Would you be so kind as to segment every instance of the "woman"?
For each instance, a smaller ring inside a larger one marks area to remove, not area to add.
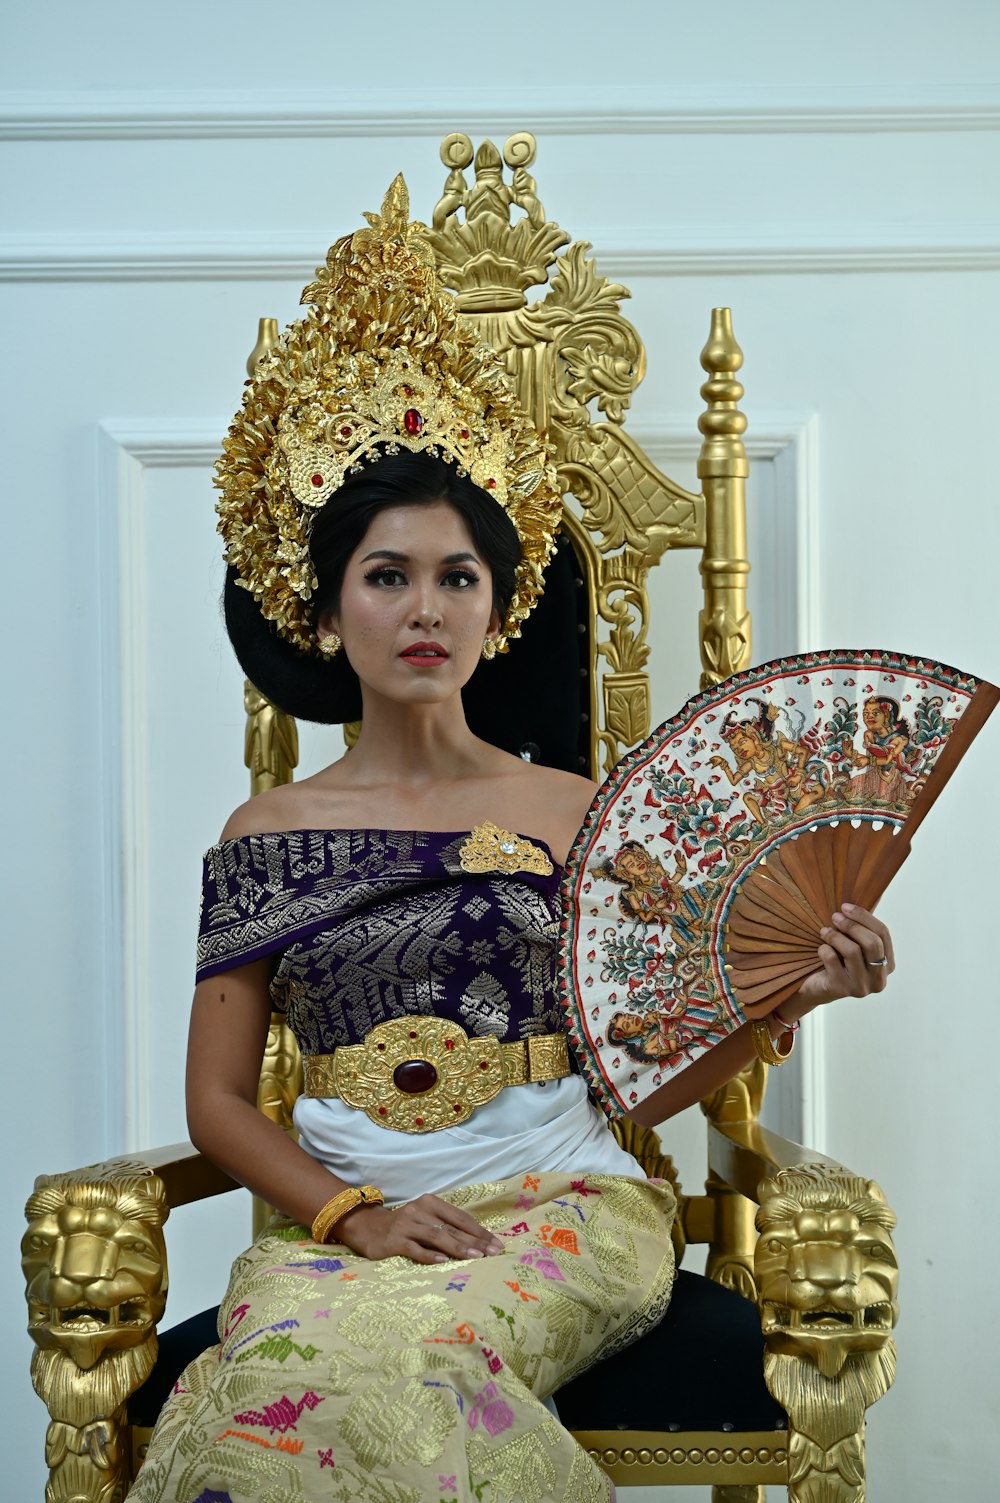
[[[474,736],[460,696],[480,657],[503,649],[536,597],[559,505],[538,441],[517,411],[495,359],[461,330],[396,196],[369,229],[332,249],[327,279],[308,290],[318,310],[293,330],[249,390],[220,465],[222,528],[232,569],[229,623],[242,663],[273,699],[301,712],[302,696],[360,694],[363,727],[352,751],[311,780],[267,792],[235,811],[209,855],[187,1076],[190,1135],[205,1153],[285,1214],[237,1261],[220,1316],[221,1346],[191,1364],[165,1408],[131,1498],[223,1503],[253,1498],[420,1499],[608,1499],[612,1487],[543,1403],[570,1376],[637,1336],[663,1314],[672,1282],[671,1195],[616,1144],[568,1061],[554,979],[559,870],[595,792],[590,782],[510,756]],[[824,1001],[881,989],[893,958],[884,926],[858,910],[840,915],[820,951],[823,964],[773,1027],[779,1032]],[[306,1095],[297,1106],[298,1145],[255,1109],[257,1080],[273,1002],[284,1007],[306,1055]],[[658,1120],[702,1097],[752,1058],[755,1046],[745,1027],[644,1102],[643,1121]]]
[[[863,703],[863,751],[859,753],[848,742],[847,753],[853,765],[865,770],[851,779],[846,797],[855,802],[903,803],[907,797],[907,776],[912,777],[910,728],[901,713],[898,701],[889,696],[868,697]]]

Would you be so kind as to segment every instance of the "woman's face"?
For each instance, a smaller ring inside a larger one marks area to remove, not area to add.
[[[342,639],[345,653],[363,686],[395,701],[418,704],[436,704],[456,694],[474,672],[486,636],[496,634],[500,623],[492,605],[492,572],[476,551],[464,520],[449,504],[441,503],[386,508],[378,513],[346,566],[338,610],[326,613],[319,623],[321,636],[334,629]]]
[[[885,708],[877,701],[872,698],[864,702],[863,711],[863,718],[867,727],[879,733],[884,733],[888,728],[888,719]]]
[[[759,740],[747,726],[734,726],[725,737],[738,757],[745,758],[749,756],[756,756],[756,750],[758,750]]]
[[[649,875],[650,863],[645,853],[627,849],[619,852],[614,861],[614,867],[617,874],[626,880],[641,880]]]
[[[610,1020],[617,1037],[624,1039],[638,1037],[643,1033],[645,1024],[641,1016],[630,1013],[615,1013]]]

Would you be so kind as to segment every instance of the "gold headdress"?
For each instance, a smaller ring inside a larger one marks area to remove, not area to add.
[[[544,443],[521,410],[499,358],[461,319],[454,300],[441,286],[422,224],[409,222],[408,191],[400,175],[391,185],[379,215],[365,214],[370,226],[338,241],[301,299],[313,309],[289,327],[255,369],[216,466],[219,522],[228,562],[282,636],[306,652],[317,648],[309,604],[317,585],[308,543],[315,515],[349,475],[383,452],[424,451],[454,464],[505,508],[524,549],[514,594],[495,647],[503,652],[538,598],[560,512],[559,492]]]

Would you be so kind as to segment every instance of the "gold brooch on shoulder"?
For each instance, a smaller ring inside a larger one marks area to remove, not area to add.
[[[528,872],[543,875],[550,875],[554,869],[552,861],[545,851],[517,834],[500,828],[487,820],[472,830],[458,852],[462,870],[472,873],[499,871],[507,873]]]

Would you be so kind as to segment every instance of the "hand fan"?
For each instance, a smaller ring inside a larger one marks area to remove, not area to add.
[[[831,651],[778,660],[736,676],[694,698],[618,764],[597,793],[565,868],[560,963],[572,1045],[598,1099],[611,1117],[632,1108],[666,1079],[751,1018],[767,1015],[819,969],[820,932],[843,900],[872,909],[907,854],[913,834],[1000,696],[995,686],[942,665],[883,651]]]

